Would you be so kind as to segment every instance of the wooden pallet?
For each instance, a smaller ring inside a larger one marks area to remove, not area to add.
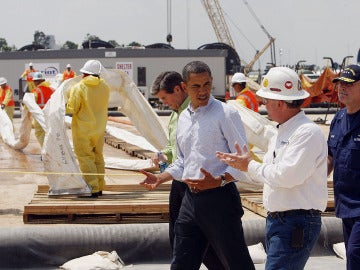
[[[24,207],[23,219],[24,223],[40,224],[69,223],[85,223],[89,224],[114,223],[143,223],[168,222],[168,218],[169,214],[168,210],[169,186],[165,185],[154,191],[147,191],[138,185],[114,185],[106,186],[102,196],[95,198],[81,198],[74,196],[67,196],[49,197],[47,193],[49,188],[48,186],[42,184],[38,189],[30,203]]]
[[[141,159],[150,159],[154,154],[154,152],[147,150],[145,150],[137,146],[128,143],[113,136],[109,134],[105,133],[104,140],[105,138],[105,142],[115,148],[120,149],[124,151],[130,155],[133,156],[137,157]]]
[[[267,215],[267,211],[264,207],[263,205],[262,194],[261,192],[250,192],[248,193],[241,193],[241,198],[242,206],[255,213],[261,216],[266,217]],[[329,187],[329,183],[328,186],[328,199],[327,206],[325,212],[322,213],[323,216],[334,216],[334,196],[332,187]]]

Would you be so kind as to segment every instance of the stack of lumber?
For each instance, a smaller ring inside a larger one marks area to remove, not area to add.
[[[256,213],[261,216],[265,217],[267,216],[267,212],[263,205],[262,200],[262,192],[241,192],[241,200],[243,207],[244,207],[253,212]],[[328,181],[328,199],[327,206],[325,212],[322,213],[323,216],[334,216],[334,205],[335,207],[334,200],[333,183],[332,181]]]
[[[145,223],[168,222],[168,207],[169,185],[162,185],[156,190],[152,191],[148,191],[139,185],[106,185],[103,194],[97,198],[70,196],[48,196],[48,191],[49,187],[41,184],[30,203],[24,207],[23,221],[26,223],[40,224],[41,223]]]

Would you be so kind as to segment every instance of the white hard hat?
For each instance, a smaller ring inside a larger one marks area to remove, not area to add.
[[[272,67],[263,79],[260,89],[255,93],[259,96],[265,98],[277,100],[296,100],[308,98],[310,94],[306,91],[302,89],[301,82],[297,73],[293,70],[289,68],[285,67]]]
[[[94,75],[100,75],[102,67],[101,63],[97,60],[88,60],[80,70],[80,72],[87,74]]]
[[[6,84],[7,82],[6,78],[2,77],[0,77],[0,85]]]
[[[241,83],[246,82],[246,78],[244,74],[242,73],[235,73],[232,78],[231,81],[231,85],[235,84],[236,83]]]
[[[33,76],[33,81],[42,80],[44,80],[45,79],[43,74],[40,72],[34,72],[32,78]]]
[[[33,63],[31,61],[29,64],[29,67],[33,66]]]
[[[69,64],[67,64],[66,68],[71,68],[71,65]]]

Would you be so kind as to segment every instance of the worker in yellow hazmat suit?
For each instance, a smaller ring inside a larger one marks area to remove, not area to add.
[[[103,154],[104,136],[107,120],[107,112],[110,90],[110,88],[104,80],[99,76],[103,68],[101,63],[96,60],[88,60],[80,70],[83,75],[82,80],[76,84],[70,89],[70,93],[66,108],[66,112],[72,114],[72,132],[74,151],[76,155],[85,180],[92,189],[92,193],[91,197],[95,198],[102,194],[105,183],[104,177],[105,169],[105,164]]]

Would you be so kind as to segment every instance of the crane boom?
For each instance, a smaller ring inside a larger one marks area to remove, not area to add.
[[[257,52],[255,56],[244,68],[244,70],[245,74],[246,74],[252,70],[253,66],[255,63],[266,50],[274,43],[275,39],[276,38],[270,37],[270,41],[265,45],[263,49]]]
[[[218,41],[226,44],[234,48],[234,43],[231,36],[225,20],[222,11],[221,7],[218,1],[219,0],[201,0],[203,5],[205,8],[209,17],[213,27],[218,40]]]
[[[226,22],[223,15],[222,9],[220,5],[218,0],[201,0],[202,3],[209,17],[216,35],[219,42],[225,43],[235,49],[234,43],[233,41]],[[271,58],[273,65],[276,62],[275,57],[275,40],[269,33],[262,24],[259,19],[246,0],[243,0],[250,12],[252,14],[259,24],[259,25],[269,39],[269,42],[265,45],[263,49],[257,52],[255,56],[244,68],[244,72],[247,73],[251,71],[254,64],[267,49],[271,46]]]

